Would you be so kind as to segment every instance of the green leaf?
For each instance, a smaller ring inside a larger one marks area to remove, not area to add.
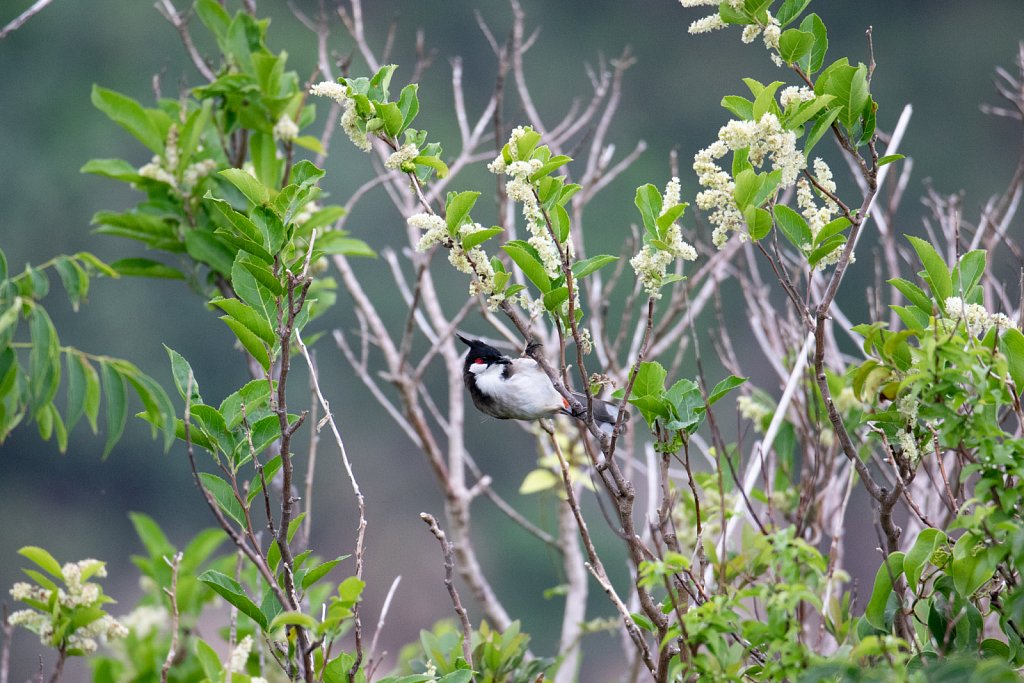
[[[277,340],[270,321],[266,319],[253,308],[240,300],[235,298],[226,299],[222,297],[216,297],[208,302],[218,307],[267,344],[272,347]]]
[[[106,401],[106,425],[107,435],[102,458],[104,459],[108,456],[123,432],[126,423],[127,412],[124,379],[107,361],[100,361],[100,374],[102,378],[103,391]]]
[[[657,219],[660,215],[662,211],[662,197],[660,191],[652,184],[647,184],[637,188],[635,198],[635,204],[639,210],[646,230],[649,234],[655,237],[658,235],[657,226]]]
[[[230,483],[218,476],[210,473],[202,472],[199,474],[204,486],[211,494],[222,511],[238,524],[242,529],[246,529],[245,510],[235,496]]]
[[[434,170],[437,174],[438,178],[442,179],[446,177],[449,171],[448,167],[441,159],[434,155],[421,155],[414,158],[413,162],[418,165],[425,166]]]
[[[530,182],[536,182],[561,167],[571,162],[573,158],[563,155],[556,155],[544,162],[540,168],[529,176]]]
[[[272,632],[284,626],[291,625],[300,626],[307,629],[314,629],[317,625],[317,621],[312,617],[304,613],[292,611],[285,611],[277,615],[270,623],[267,630]]]
[[[752,200],[759,190],[760,185],[760,181],[756,172],[751,169],[747,168],[735,176],[734,199],[738,207],[742,211],[752,204]]]
[[[149,516],[143,513],[130,512],[129,517],[137,535],[151,558],[159,558],[175,554],[175,549],[157,523]]]
[[[808,76],[821,69],[828,48],[827,29],[818,15],[812,13],[803,19],[800,25],[801,30],[812,34],[815,40],[811,52],[805,59],[801,60],[800,66]]]
[[[651,361],[645,361],[640,364],[633,386],[632,395],[637,397],[644,396],[659,396],[664,393],[664,385],[667,375],[667,371],[660,363]]]
[[[82,166],[80,170],[81,173],[89,173],[111,178],[119,181],[132,183],[142,181],[143,177],[139,175],[136,167],[124,160],[120,159],[92,159]]]
[[[228,602],[257,623],[265,632],[268,626],[266,617],[254,602],[248,597],[240,584],[225,574],[212,570],[208,570],[198,577],[198,580],[206,584]]]
[[[752,111],[753,120],[759,121],[765,113],[769,113],[780,114],[778,105],[775,99],[775,94],[779,87],[785,84],[781,81],[775,81],[765,87],[756,95]]]
[[[945,311],[945,299],[953,296],[952,283],[949,271],[943,259],[929,242],[916,237],[906,236],[923,264],[933,294],[938,303],[941,310]]]
[[[827,110],[815,119],[815,123],[813,124],[804,144],[804,154],[806,158],[810,158],[811,151],[814,147],[831,127],[839,115],[841,110],[837,108],[833,108]]]
[[[918,583],[924,567],[938,547],[946,542],[946,535],[942,530],[931,528],[925,528],[919,534],[913,545],[906,555],[904,561],[904,571],[907,578],[907,584],[915,594],[919,594]]]
[[[822,110],[830,104],[835,98],[831,95],[815,96],[813,100],[799,104],[794,109],[791,105],[788,115],[784,116],[783,123],[786,128],[791,129],[796,129],[815,116]]]
[[[320,564],[306,572],[302,579],[301,584],[303,590],[306,590],[322,578],[334,568],[338,564],[346,558],[344,557],[339,557],[332,560],[327,561]]]
[[[250,490],[247,496],[246,504],[250,506],[252,502],[263,490],[263,480],[271,482],[282,464],[281,456],[276,456],[263,465],[263,479],[262,479],[258,476],[254,477]],[[275,419],[277,416],[268,416]]]
[[[92,89],[91,98],[92,104],[135,137],[154,153],[161,154],[165,151],[163,137],[157,127],[140,104],[133,99],[112,90],[106,89],[94,84]]]
[[[740,377],[731,375],[717,383],[708,396],[708,404],[712,405],[727,394],[733,389],[745,383],[749,378]]]
[[[232,168],[220,170],[219,175],[223,177],[234,186],[254,205],[261,205],[266,203],[269,198],[266,187],[255,177],[242,169]]]
[[[533,470],[526,475],[519,488],[519,495],[528,495],[544,491],[555,489],[561,485],[562,481],[560,477],[548,469],[539,468]]]
[[[1011,328],[1004,331],[999,338],[999,349],[1007,358],[1009,373],[1013,381],[1018,395],[1024,392],[1024,334],[1019,330]]]
[[[215,650],[203,640],[197,638],[195,642],[195,648],[196,656],[207,681],[216,682],[223,680],[222,667],[219,656]],[[216,4],[215,0],[209,0],[205,3],[201,0],[197,3],[210,4]]]
[[[568,288],[564,286],[560,286],[547,292],[543,295],[543,301],[546,311],[556,312],[562,304],[568,300],[569,295]]]
[[[744,212],[744,216],[747,223],[750,236],[753,241],[757,241],[768,235],[772,226],[772,219],[771,215],[767,210],[753,205],[749,205]]]
[[[185,246],[188,253],[192,258],[211,267],[215,271],[223,275],[230,275],[235,255],[234,251],[207,230],[194,229],[185,232]]]
[[[863,63],[854,68],[844,57],[829,66],[819,77],[815,84],[815,94],[830,94],[836,97],[834,105],[841,109],[839,120],[848,131],[852,131],[862,116],[870,99],[867,77],[867,68]]]
[[[278,187],[283,169],[283,161],[277,158],[277,147],[272,135],[266,132],[252,131],[249,138],[250,152],[256,179],[265,187]]]
[[[167,279],[184,280],[185,276],[178,269],[150,259],[142,258],[127,258],[116,261],[110,265],[119,275]]]
[[[164,447],[165,451],[169,449],[175,437],[175,426],[176,420],[174,408],[162,387],[152,378],[138,370],[135,366],[122,362],[118,369],[122,372],[122,376],[132,385],[144,406],[146,418],[154,427],[160,427],[164,435]],[[131,371],[125,371],[126,365]]]
[[[831,221],[823,227],[814,238],[813,246],[818,246],[831,238],[843,232],[850,225],[850,221],[845,217],[841,216]]]
[[[817,266],[820,261],[831,254],[838,248],[845,244],[847,240],[845,235],[835,235],[814,248],[808,256],[808,263],[812,268]]]
[[[793,64],[810,55],[815,41],[814,34],[797,29],[788,29],[781,34],[779,41],[779,50],[780,56],[785,63],[789,64]]]
[[[471,233],[462,237],[462,247],[467,251],[485,242],[491,238],[503,232],[503,228],[496,226]]]
[[[898,551],[890,554],[877,571],[873,588],[864,616],[868,622],[877,629],[887,631],[889,627],[886,623],[885,614],[888,601],[893,589],[893,581],[903,573],[904,559],[904,553]]]
[[[417,92],[418,88],[418,84],[409,84],[402,89],[398,101],[398,107],[402,114],[402,131],[409,127],[419,111],[419,104]]]
[[[927,315],[931,315],[933,311],[933,305],[931,300],[926,293],[914,284],[901,278],[894,278],[886,281],[899,291],[914,305],[922,312]]]
[[[902,154],[892,154],[890,155],[886,155],[878,159],[877,163],[877,167],[881,167],[890,163],[907,158]]]
[[[602,254],[580,261],[574,262],[571,267],[572,272],[575,278],[580,279],[584,278],[594,272],[614,261],[618,260],[617,256]]]
[[[187,360],[177,352],[169,347],[164,345],[170,360],[173,379],[176,387],[180,396],[185,400],[187,391],[189,384],[189,376],[192,375],[191,388],[191,393],[190,404],[199,404],[203,403],[199,390],[198,384],[191,367]]]
[[[67,430],[71,431],[85,413],[85,403],[88,384],[87,373],[84,363],[88,362],[70,350],[65,353],[65,361],[67,369]]]
[[[46,311],[37,305],[32,307],[29,317],[29,324],[32,344],[29,356],[29,387],[31,394],[31,404],[33,415],[38,415],[44,407],[52,401],[57,391],[60,379],[60,370],[59,343],[56,331]]]
[[[986,250],[972,250],[962,256],[958,264],[953,268],[952,277],[952,290],[964,298],[969,298],[975,287],[980,280],[986,267]]]
[[[501,247],[507,253],[526,276],[542,293],[548,293],[551,289],[550,279],[543,265],[530,249],[526,243],[518,241],[512,241]]]
[[[236,258],[230,270],[233,286],[238,297],[244,302],[253,308],[265,320],[276,321],[277,315],[277,303],[272,289],[263,283],[269,280],[258,274],[258,269],[270,273],[261,262],[250,259],[240,253]]]
[[[740,120],[752,120],[753,116],[753,102],[743,97],[734,95],[724,96],[721,102],[721,106],[737,116]]]
[[[271,361],[269,353],[262,340],[240,322],[230,316],[221,316],[220,319],[224,321],[234,333],[236,337],[242,345],[249,353],[261,366],[265,371],[269,370]]]
[[[19,549],[17,553],[33,562],[45,571],[56,578],[63,580],[63,576],[60,564],[50,553],[41,547],[31,546],[26,546]]]
[[[80,302],[87,297],[89,285],[89,278],[84,269],[68,256],[59,256],[54,259],[54,266],[58,273],[72,306],[73,310],[77,312]]]
[[[469,214],[481,193],[468,191],[450,195],[447,202],[445,218],[449,234],[453,237],[457,236],[461,225],[469,218]]]
[[[794,247],[801,251],[810,246],[813,238],[809,227],[805,219],[799,213],[784,204],[777,204],[774,208],[774,216],[777,224],[783,234]]]
[[[810,2],[810,0],[785,0],[775,16],[782,27],[784,27],[796,19],[800,15]]]

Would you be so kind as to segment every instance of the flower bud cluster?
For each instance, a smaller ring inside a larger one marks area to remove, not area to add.
[[[309,92],[316,96],[326,97],[333,100],[344,107],[344,112],[340,121],[340,125],[353,144],[361,150],[368,153],[373,149],[365,131],[360,130],[358,123],[359,117],[356,110],[354,100],[348,97],[346,87],[336,82],[325,81],[313,85]]]
[[[796,147],[796,134],[783,128],[777,116],[769,111],[757,121],[732,120],[720,129],[717,141],[695,155],[693,167],[700,185],[705,188],[696,197],[697,206],[708,213],[708,218],[714,227],[712,242],[721,249],[727,241],[731,232],[738,232],[743,240],[746,235],[746,222],[734,199],[735,184],[730,174],[717,164],[729,151],[748,150],[748,161],[757,170],[770,160],[772,169],[781,172],[780,189],[792,186],[800,173],[806,166],[806,161],[801,151]]]

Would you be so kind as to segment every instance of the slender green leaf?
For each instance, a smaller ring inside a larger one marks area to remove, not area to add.
[[[926,293],[914,284],[901,278],[894,278],[886,281],[899,291],[913,304],[922,312],[927,315],[931,315],[933,311],[933,305],[931,300]]]
[[[245,510],[235,496],[230,483],[218,476],[210,473],[202,472],[199,475],[205,488],[211,493],[219,508],[242,528],[246,528]]]
[[[127,410],[124,379],[107,361],[100,361],[100,374],[102,378],[103,392],[106,399],[106,427],[107,435],[102,458],[104,459],[108,456],[123,432],[127,417]]]
[[[265,371],[270,369],[270,355],[263,341],[240,322],[230,316],[225,315],[220,317],[235,334],[241,344],[257,362],[259,362]]]
[[[64,580],[60,564],[50,553],[41,547],[31,546],[26,546],[19,549],[17,553],[30,560],[54,577]]]
[[[587,276],[612,262],[616,261],[618,257],[605,254],[601,254],[572,264],[572,271],[575,278],[581,279]]]
[[[237,581],[222,573],[212,570],[208,570],[198,577],[198,580],[206,584],[227,601],[253,620],[265,631],[268,625],[266,617],[256,604],[247,596],[244,589]]]
[[[117,92],[93,85],[91,97],[93,105],[134,136],[154,153],[160,154],[164,153],[164,142],[161,133],[141,105],[133,99]]]
[[[708,404],[712,405],[727,394],[733,389],[741,385],[746,382],[748,378],[740,377],[731,375],[717,383],[708,396]]]
[[[906,236],[924,266],[932,293],[939,304],[941,310],[945,310],[945,299],[952,296],[952,283],[949,270],[942,258],[930,243],[917,237]]]
[[[276,337],[270,321],[266,319],[253,308],[240,300],[235,298],[226,299],[222,297],[216,297],[208,303],[215,305],[243,325],[250,331],[271,347],[276,343]]]
[[[890,627],[886,624],[885,613],[889,598],[893,590],[893,582],[903,573],[904,559],[904,553],[898,551],[890,554],[877,571],[870,599],[865,610],[865,617],[868,622],[877,629],[885,631]]]
[[[177,269],[162,263],[147,258],[125,258],[110,264],[119,275],[166,279],[182,280],[186,278],[183,273]]]
[[[446,213],[445,218],[449,234],[454,237],[458,235],[460,226],[469,218],[469,214],[481,193],[478,192],[462,192],[450,196],[446,206]]]
[[[551,291],[551,282],[546,270],[537,257],[520,242],[509,242],[501,247],[507,253],[526,276],[543,294]]]
[[[793,246],[802,251],[810,247],[813,239],[810,229],[805,219],[799,213],[784,204],[777,204],[774,208],[774,216],[777,224],[783,234]]]
[[[267,188],[255,177],[242,169],[232,168],[220,170],[219,174],[238,189],[253,205],[261,205],[266,203],[269,199]]]

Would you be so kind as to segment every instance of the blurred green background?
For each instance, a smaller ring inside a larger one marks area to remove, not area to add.
[[[107,261],[143,254],[135,244],[90,233],[89,218],[100,209],[125,210],[141,197],[118,183],[77,172],[90,157],[122,157],[143,165],[149,153],[89,104],[94,82],[152,104],[154,73],[166,97],[199,82],[173,30],[147,2],[121,0],[59,0],[0,44],[0,242],[12,269],[85,248]],[[689,161],[729,117],[718,105],[723,95],[745,92],[739,78],[751,75],[765,82],[785,76],[769,64],[761,41],[742,46],[736,30],[691,38],[685,29],[704,12],[684,9],[674,0],[523,2],[529,25],[542,28],[526,67],[546,124],[559,120],[574,98],[590,94],[583,63],[616,56],[629,45],[638,61],[625,78],[622,106],[610,137],[622,156],[643,138],[649,151],[589,208],[590,252],[615,249],[634,217],[633,189],[646,181],[664,186],[670,149],[679,152],[684,201],[697,192]],[[914,117],[901,151],[914,158],[914,173],[897,230],[920,231],[922,208],[917,201],[927,178],[941,192],[965,191],[965,216],[974,220],[987,196],[1004,188],[1016,161],[1020,131],[1007,120],[983,116],[978,104],[995,101],[991,80],[995,65],[1011,67],[1024,32],[1024,3],[1019,0],[868,0],[839,2],[824,0],[812,4],[830,29],[830,56],[867,60],[865,29],[872,25],[877,68],[873,84],[880,128],[890,131],[904,103],[914,104]],[[34,426],[20,428],[0,449],[0,588],[19,580],[19,546],[42,545],[64,562],[93,556],[109,562],[108,590],[128,611],[139,591],[128,554],[140,550],[126,513],[139,510],[156,518],[178,544],[212,521],[192,481],[180,446],[164,455],[140,420],[132,420],[113,455],[101,462],[102,439],[79,425],[67,456],[37,438]],[[450,614],[435,543],[416,516],[422,510],[441,513],[441,500],[423,458],[364,392],[327,338],[318,345],[323,385],[342,428],[369,508],[366,620],[374,621],[394,575],[404,574],[381,644],[393,655],[424,626]],[[183,284],[173,282],[95,280],[88,305],[74,315],[56,283],[47,303],[64,344],[128,359],[169,387],[171,377],[162,343],[190,358],[205,395],[219,399],[247,379],[229,332]],[[371,0],[365,8],[369,34],[381,45],[393,18],[399,20],[393,61],[401,65],[395,81],[403,84],[413,68],[415,28],[422,27],[437,56],[421,83],[419,125],[453,147],[449,58],[463,56],[468,106],[478,112],[491,93],[496,64],[472,14],[477,9],[499,37],[511,28],[511,10],[504,2],[473,3],[462,0]],[[558,600],[545,601],[542,591],[561,582],[555,559],[486,503],[475,506],[477,544],[499,593],[534,638],[534,651],[550,655],[558,633]],[[529,437],[509,423],[479,420],[471,413],[469,443],[500,492],[548,529],[555,525],[549,501],[515,492],[534,462]],[[350,552],[354,537],[355,508],[337,456],[323,443],[315,495],[314,548],[324,556]],[[260,13],[272,17],[270,49],[285,49],[302,79],[312,71],[314,42],[281,0],[259,0]],[[346,226],[376,249],[397,242],[402,221],[380,196],[364,202]],[[340,204],[368,176],[367,160],[337,135],[323,185]],[[611,635],[594,635],[587,644],[593,653],[580,680],[597,680],[618,651]],[[20,633],[14,647],[14,682],[34,674],[38,640]],[[342,293],[335,310],[318,323],[318,329],[353,328],[348,299]],[[866,313],[855,283],[848,283],[844,311],[856,321]],[[494,183],[485,173],[467,174],[458,188],[488,190]],[[22,12],[30,0],[2,0],[0,25]],[[330,47],[342,56],[355,51],[338,25]],[[70,668],[67,680],[85,680],[85,667]],[[380,272],[380,262],[359,264],[363,273]],[[866,250],[858,272],[872,277]],[[295,5],[314,13],[317,2],[298,0]],[[597,594],[591,616],[607,613]],[[510,124],[520,115],[514,108],[505,113]],[[351,73],[365,71],[357,56]]]

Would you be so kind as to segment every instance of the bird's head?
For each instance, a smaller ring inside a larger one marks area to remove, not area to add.
[[[468,339],[460,335],[456,335],[469,349],[465,361],[465,370],[476,375],[495,364],[510,364],[510,359],[493,347],[479,340]]]

